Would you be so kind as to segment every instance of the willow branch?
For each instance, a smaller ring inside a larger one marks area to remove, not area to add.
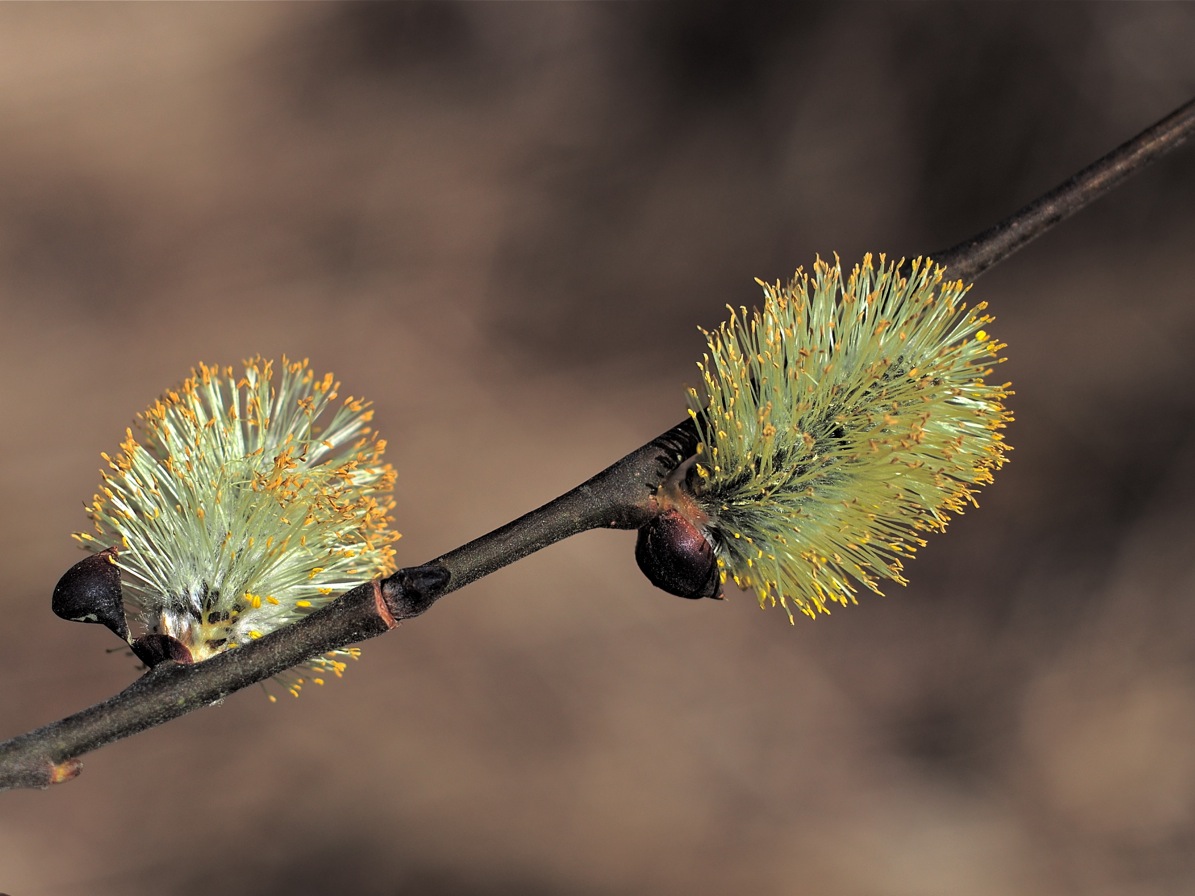
[[[598,527],[633,529],[641,527],[656,514],[654,494],[666,477],[697,450],[697,430],[687,419],[576,488],[520,518],[430,562],[357,587],[296,624],[281,628],[258,640],[192,665],[164,661],[114,697],[59,721],[0,744],[0,789],[39,787],[71,779],[79,773],[81,755],[202,707],[323,653],[375,637],[426,611],[436,600],[500,568],[567,537]],[[1194,100],[988,231],[932,257],[961,279],[971,280],[1152,161],[1181,144],[1195,129]]]
[[[637,528],[653,516],[654,493],[667,474],[697,449],[696,427],[685,421],[574,489],[522,517],[422,566],[403,569],[388,577],[363,584],[295,624],[196,664],[161,663],[116,696],[64,719],[0,744],[0,789],[42,787],[74,778],[82,768],[78,756],[200,708],[321,654],[380,635],[424,611],[439,598],[559,540],[595,527]]]
[[[951,276],[970,282],[1056,225],[1088,205],[1136,172],[1181,145],[1195,130],[1195,98],[1135,137],[1108,153],[1055,188],[975,237],[931,255],[934,261],[947,267]]]

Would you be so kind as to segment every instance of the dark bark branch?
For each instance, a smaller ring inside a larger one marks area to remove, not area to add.
[[[979,235],[949,248],[930,255],[933,261],[948,268],[951,277],[971,282],[987,270],[1095,200],[1130,176],[1183,143],[1195,130],[1195,100],[1192,100],[1138,135],[1107,154],[1055,188]]]
[[[429,565],[443,565],[451,575],[443,594],[453,591],[564,538],[595,528],[638,529],[653,516],[653,494],[666,476],[682,461],[697,452],[697,432],[692,420],[686,420],[571,491],[514,521],[438,558]]]
[[[361,585],[305,619],[251,643],[196,664],[162,663],[115,697],[62,720],[0,744],[0,789],[47,786],[77,776],[82,754],[220,700],[230,694],[316,656],[380,634],[425,611],[435,600],[556,541],[595,527],[639,528],[655,515],[654,492],[672,470],[696,451],[697,435],[693,421],[685,421],[577,487],[540,508],[423,566],[404,569],[387,578]],[[1179,145],[1195,128],[1194,100],[992,229],[932,257],[960,279],[971,280],[1159,156]]]

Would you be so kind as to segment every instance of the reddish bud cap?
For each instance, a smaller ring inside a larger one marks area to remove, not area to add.
[[[131,646],[134,653],[147,667],[152,668],[166,661],[172,661],[182,664],[191,664],[193,660],[190,650],[180,641],[170,635],[160,634],[149,634],[138,638],[132,642]]]
[[[714,548],[705,532],[677,510],[669,509],[654,518],[639,530],[635,554],[640,569],[655,586],[671,594],[692,599],[721,597],[721,581]]]

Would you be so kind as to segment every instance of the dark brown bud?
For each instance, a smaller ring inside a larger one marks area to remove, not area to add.
[[[133,652],[147,667],[152,668],[166,661],[172,661],[184,664],[192,663],[193,659],[189,649],[181,642],[172,636],[164,634],[148,634],[134,640],[131,645]]]
[[[60,617],[72,621],[103,624],[123,640],[128,641],[129,631],[123,604],[119,569],[115,563],[116,549],[110,548],[79,561],[64,574],[55,587],[52,598],[52,611]]]
[[[691,599],[706,598],[721,598],[721,579],[714,549],[706,533],[676,509],[668,509],[658,515],[639,530],[635,554],[640,569],[655,586],[671,594]]]

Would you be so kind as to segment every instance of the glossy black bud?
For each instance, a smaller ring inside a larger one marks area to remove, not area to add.
[[[79,561],[64,574],[55,587],[52,599],[52,611],[60,617],[72,621],[103,624],[123,640],[128,641],[129,631],[122,599],[120,572],[114,561],[116,550],[110,548]]]
[[[635,554],[640,569],[655,586],[671,594],[691,599],[706,598],[721,598],[721,581],[714,548],[705,532],[677,510],[669,509],[655,517],[639,530]]]
[[[193,659],[189,649],[181,642],[172,636],[163,634],[149,634],[138,638],[132,642],[131,647],[134,653],[147,667],[152,668],[164,662],[169,661],[185,664],[193,663]]]

